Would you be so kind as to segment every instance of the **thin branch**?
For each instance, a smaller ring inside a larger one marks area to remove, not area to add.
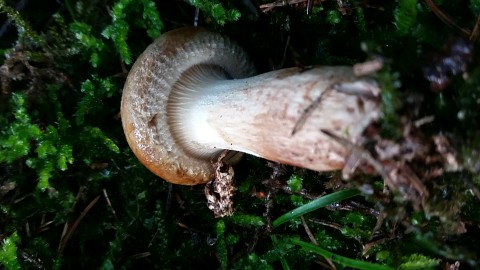
[[[329,92],[333,90],[334,89],[330,87],[321,93],[319,97],[314,100],[302,113],[300,117],[295,124],[292,130],[291,135],[291,136],[295,135],[295,133],[301,129],[314,110],[319,106],[324,96],[325,95]]]
[[[470,36],[471,34],[471,30],[460,27],[450,16],[443,11],[431,0],[425,0],[426,3],[430,8],[435,15],[442,21],[449,26],[455,29],[456,29],[466,36]]]
[[[319,245],[314,236],[309,228],[307,223],[306,223],[305,219],[302,214],[302,216],[300,216],[302,223],[302,224],[304,227],[305,231],[307,234],[310,240],[313,244],[317,246]]]
[[[477,18],[475,25],[469,38],[471,42],[476,43],[480,35],[480,14]]]
[[[118,221],[118,220],[115,209],[113,207],[109,199],[106,189],[102,189],[105,200],[106,198],[107,203],[111,210],[113,214],[116,221]]]
[[[66,246],[66,245],[72,236],[74,232],[82,220],[98,201],[102,195],[98,195],[95,199],[92,200],[82,212],[80,215],[71,226],[66,225],[64,229],[64,235],[63,233],[59,244],[58,251],[58,255],[61,256],[63,255],[63,252]]]

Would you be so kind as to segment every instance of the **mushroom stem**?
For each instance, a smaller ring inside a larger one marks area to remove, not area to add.
[[[202,67],[197,67],[192,71],[187,72],[191,86],[182,84],[183,91],[177,91],[170,101],[176,113],[171,113],[172,121],[184,127],[179,135],[180,141],[192,155],[203,156],[210,156],[219,149],[227,149],[247,153],[273,161],[320,171],[342,169],[348,152],[341,145],[324,134],[320,130],[325,129],[354,142],[358,140],[365,127],[378,117],[378,102],[373,96],[377,92],[376,85],[372,80],[355,78],[351,67],[317,67],[301,72],[297,67],[275,71],[245,79],[219,80],[217,74],[210,76],[201,71]],[[295,128],[310,106],[312,110],[299,130],[293,134]],[[195,94],[184,94],[193,87]],[[314,102],[320,102],[316,108],[311,107]],[[216,78],[210,80],[209,76]]]
[[[301,71],[296,68],[288,68],[254,76],[255,70],[243,50],[235,43],[223,36],[203,29],[184,28],[165,33],[145,50],[131,69],[124,87],[121,108],[122,123],[128,143],[137,157],[148,169],[170,182],[191,185],[205,183],[213,178],[214,172],[211,162],[225,149],[244,152],[278,162],[320,171],[341,169],[350,153],[344,147],[321,131],[326,130],[354,143],[361,142],[364,129],[378,118],[380,113],[378,96],[380,91],[376,82],[372,78],[354,76],[352,67],[315,67]]]

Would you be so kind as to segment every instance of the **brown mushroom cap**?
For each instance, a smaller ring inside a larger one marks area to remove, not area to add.
[[[252,76],[256,72],[246,54],[238,45],[222,35],[205,30],[191,27],[174,30],[166,33],[152,43],[140,56],[131,69],[124,87],[121,106],[121,114],[123,127],[129,146],[140,161],[152,172],[170,182],[178,184],[193,185],[207,182],[213,178],[213,168],[210,161],[222,150],[192,152],[190,147],[183,141],[177,129],[182,129],[181,123],[177,123],[176,116],[179,112],[175,112],[175,107],[170,105],[171,98],[176,96],[175,88],[184,83],[183,79],[191,77],[192,69],[195,76],[202,74],[207,80],[210,75],[212,79],[234,79]],[[195,71],[206,66],[215,71],[208,75]]]

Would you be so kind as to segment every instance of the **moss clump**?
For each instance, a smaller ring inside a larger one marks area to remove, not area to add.
[[[19,238],[18,234],[15,232],[7,238],[3,240],[2,247],[0,250],[0,261],[5,268],[6,269],[10,270],[14,270],[21,269],[20,263],[19,263],[17,255],[17,246],[19,242]]]
[[[237,9],[233,8],[225,8],[221,2],[217,0],[188,0],[191,4],[199,9],[203,12],[208,16],[212,18],[214,22],[220,25],[224,25],[225,23],[230,22],[237,21],[241,17],[241,13]]]
[[[442,1],[401,0],[382,3],[359,1],[317,1],[291,2],[259,1],[259,7],[251,1],[194,0],[190,1],[115,0],[99,1],[16,1],[0,0],[0,82],[0,264],[8,269],[41,268],[48,269],[89,268],[210,268],[231,269],[324,268],[361,267],[412,269],[445,268],[453,262],[475,269],[480,261],[477,243],[480,210],[478,206],[480,130],[478,55],[467,51],[479,49],[473,31],[480,4],[472,0],[468,6]],[[370,169],[354,175],[348,182],[342,179],[339,172],[319,173],[273,164],[248,156],[235,168],[239,192],[236,196],[236,214],[216,220],[206,206],[203,188],[173,186],[154,176],[139,163],[126,144],[118,115],[123,83],[134,59],[162,32],[193,22],[196,7],[201,11],[198,24],[215,28],[237,40],[251,55],[260,72],[290,66],[305,67],[312,64],[333,65],[351,65],[369,60],[382,59],[383,69],[372,74],[381,84],[383,113],[379,123],[372,127],[377,137],[364,147],[369,152],[383,142],[401,146],[402,152],[393,159],[380,162],[384,168],[395,164],[417,176],[429,194],[420,194],[408,185],[414,177],[399,185],[398,192],[384,193],[384,179]],[[331,193],[349,195],[305,211],[305,206],[317,198]],[[458,169],[449,172],[440,165],[446,159],[458,161]],[[444,24],[437,16],[439,10],[453,20]],[[437,144],[433,139],[441,135],[449,144]],[[283,215],[291,211],[296,214],[287,220]]]

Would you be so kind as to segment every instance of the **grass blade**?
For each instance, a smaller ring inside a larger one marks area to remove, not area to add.
[[[387,266],[371,263],[353,259],[335,254],[331,252],[309,243],[296,239],[291,239],[292,243],[301,247],[306,250],[319,254],[325,258],[348,267],[351,267],[356,269],[369,270],[393,270],[393,268]]]
[[[287,213],[283,215],[276,219],[273,223],[273,227],[277,227],[282,224],[297,217],[301,216],[318,209],[339,201],[358,195],[361,192],[356,189],[347,189],[323,196],[310,202]]]

